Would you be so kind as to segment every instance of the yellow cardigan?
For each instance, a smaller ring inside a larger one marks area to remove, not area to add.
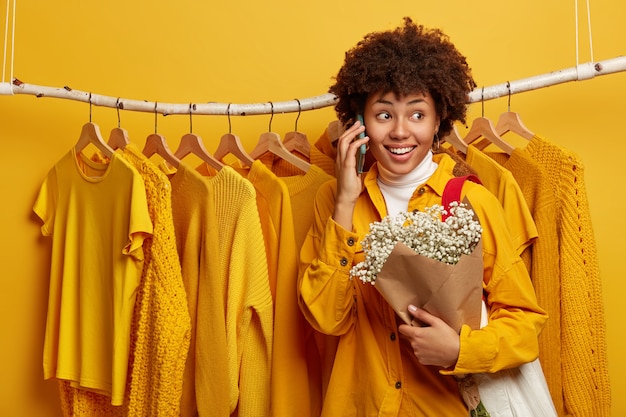
[[[594,235],[591,223],[584,179],[584,170],[581,160],[574,154],[536,135],[524,149],[548,172],[557,207],[557,227],[559,232],[560,264],[560,295],[561,315],[561,345],[564,401],[566,412],[576,416],[591,416],[598,417],[609,416],[611,398],[608,368],[604,312],[601,290],[601,283]]]
[[[510,155],[498,152],[486,152],[486,154],[512,173],[518,183],[533,217],[539,236],[522,254],[534,286],[539,304],[548,312],[549,318],[539,338],[539,359],[558,415],[564,416],[561,343],[561,313],[558,235],[556,217],[556,205],[547,172],[529,154],[520,148],[516,148]]]

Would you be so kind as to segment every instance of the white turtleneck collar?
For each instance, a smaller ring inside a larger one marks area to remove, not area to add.
[[[391,172],[378,164],[378,170],[379,174],[377,180],[378,184],[385,199],[388,215],[395,215],[402,211],[408,210],[408,203],[415,189],[420,185],[427,181],[439,166],[433,160],[433,155],[431,150],[418,166],[409,173],[402,175],[398,175]]]

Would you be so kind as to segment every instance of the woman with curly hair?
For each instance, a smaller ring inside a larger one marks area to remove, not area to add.
[[[546,312],[538,306],[528,272],[515,250],[498,200],[483,186],[469,181],[463,186],[462,197],[467,197],[481,223],[484,271],[483,286],[488,313],[488,325],[478,330],[464,325],[458,333],[440,318],[416,308],[408,309],[423,327],[404,325],[375,287],[350,278],[350,269],[365,258],[360,243],[369,231],[369,224],[402,211],[421,210],[442,202],[442,193],[447,181],[454,177],[455,162],[448,154],[432,152],[439,145],[438,138],[449,133],[455,121],[465,121],[468,94],[475,86],[468,64],[446,35],[437,29],[427,29],[406,17],[404,25],[393,30],[371,33],[345,54],[345,60],[330,91],[338,97],[336,111],[339,119],[348,127],[337,141],[336,178],[319,189],[315,202],[315,220],[302,247],[298,293],[301,310],[310,324],[320,333],[339,337],[336,353],[322,405],[322,417],[377,416],[465,416],[469,413],[460,395],[455,375],[498,371],[532,361],[538,356],[537,337],[547,318]],[[366,145],[374,162],[366,173],[357,171],[357,153],[361,145]],[[363,114],[364,124],[357,120],[357,114]]]

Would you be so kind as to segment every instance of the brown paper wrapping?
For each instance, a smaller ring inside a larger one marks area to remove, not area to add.
[[[401,242],[396,244],[375,281],[376,288],[406,324],[415,325],[413,317],[407,309],[410,304],[427,311],[443,320],[459,333],[463,324],[467,324],[473,329],[478,329],[480,326],[483,268],[481,240],[470,255],[462,255],[457,263],[453,265],[431,259],[419,254]]]

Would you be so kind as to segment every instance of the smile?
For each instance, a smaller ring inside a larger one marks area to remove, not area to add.
[[[415,146],[411,146],[413,147],[392,148],[387,148],[389,151],[390,152],[397,155],[402,155],[411,152],[414,148],[415,150]]]

